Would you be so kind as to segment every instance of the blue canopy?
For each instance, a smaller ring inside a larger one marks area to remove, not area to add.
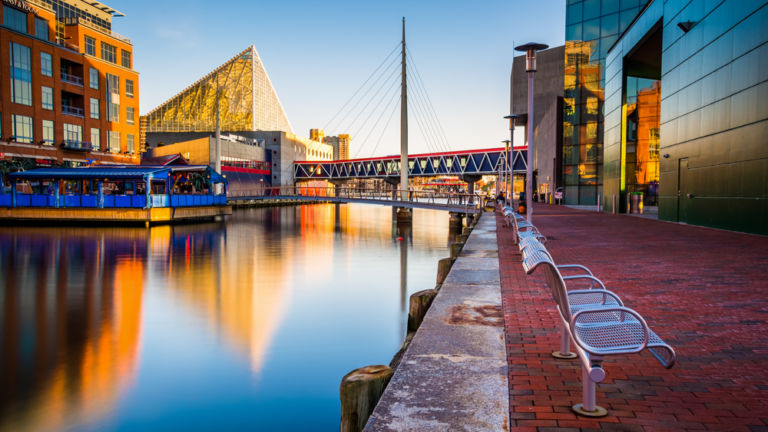
[[[62,168],[42,168],[8,174],[8,179],[15,180],[64,179],[71,180],[85,180],[98,179],[111,180],[144,179],[150,175],[155,179],[166,179],[170,173],[200,171],[210,176],[212,183],[226,183],[226,179],[206,165],[153,166],[143,165],[119,165],[113,166],[100,165],[92,167]]]

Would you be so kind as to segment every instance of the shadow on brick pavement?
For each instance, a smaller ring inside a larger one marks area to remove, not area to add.
[[[559,323],[554,305],[542,276],[524,274],[510,228],[504,227],[502,216],[497,213],[500,266],[509,367],[510,409],[513,430],[638,430],[709,430],[754,431],[768,430],[768,237],[697,227],[646,219],[577,210],[560,206],[535,205],[533,222],[549,239],[546,246],[558,264],[575,263],[586,265],[629,306],[643,315],[651,328],[676,350],[678,362],[670,371],[663,368],[647,351],[637,355],[607,357],[604,366],[608,377],[597,388],[597,403],[609,409],[609,416],[593,420],[573,414],[569,407],[581,401],[581,372],[578,360],[556,360],[549,354],[559,346]]]

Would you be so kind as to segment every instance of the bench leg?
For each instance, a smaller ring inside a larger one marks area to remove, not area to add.
[[[589,417],[602,417],[607,415],[607,410],[600,406],[596,405],[596,383],[591,376],[594,375],[601,380],[604,376],[603,368],[595,367],[597,368],[588,369],[582,365],[582,373],[583,399],[582,403],[574,405],[571,409],[577,414]]]
[[[570,336],[566,328],[564,326],[561,331],[561,339],[560,350],[552,353],[552,357],[559,359],[572,359],[577,357],[577,353],[570,352]]]

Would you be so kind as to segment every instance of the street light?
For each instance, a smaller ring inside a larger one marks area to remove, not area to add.
[[[505,166],[503,167],[504,175],[503,181],[505,201],[509,202],[508,201],[509,194],[508,181],[508,176],[510,175],[509,170],[509,152],[511,145],[511,140],[504,140],[501,142],[505,144]]]
[[[528,222],[532,222],[532,170],[531,157],[534,144],[534,131],[533,127],[534,123],[534,74],[536,71],[536,51],[548,48],[548,45],[537,43],[529,43],[517,46],[514,50],[526,52],[526,70],[528,73],[528,118],[527,131],[528,138],[527,161],[526,184],[525,190],[526,198],[526,218]]]
[[[510,141],[509,150],[507,154],[507,158],[509,179],[509,185],[507,197],[507,200],[510,206],[512,201],[511,192],[513,180],[512,174],[513,168],[511,155],[514,150],[514,133],[515,121],[519,116],[515,114],[510,114],[504,117],[505,119],[509,119],[510,127]]]

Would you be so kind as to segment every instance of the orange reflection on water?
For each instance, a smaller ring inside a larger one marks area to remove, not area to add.
[[[0,233],[0,263],[6,274],[2,281],[2,347],[0,429],[17,430],[59,430],[75,426],[74,419],[79,423],[97,420],[108,413],[135,376],[139,354],[145,257],[134,252],[137,243],[144,244],[142,236],[128,235],[128,242],[124,231],[106,240],[94,230],[35,230],[18,228],[12,233]],[[104,265],[117,256],[122,257],[115,266]]]

